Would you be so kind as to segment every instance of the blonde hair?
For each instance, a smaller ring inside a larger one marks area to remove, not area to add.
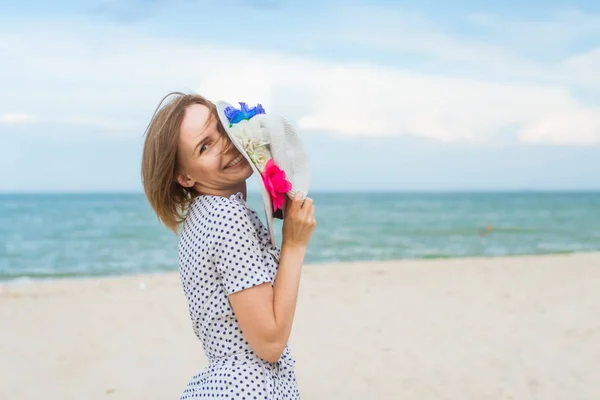
[[[165,226],[177,234],[179,225],[185,220],[187,211],[193,199],[199,195],[194,189],[181,186],[177,181],[177,176],[181,171],[178,160],[178,154],[179,132],[187,107],[194,104],[200,104],[206,106],[210,110],[212,117],[218,120],[217,128],[222,138],[228,139],[225,131],[218,118],[215,104],[204,97],[196,94],[186,94],[179,92],[173,92],[166,95],[158,105],[150,122],[145,132],[145,138],[142,156],[141,171],[142,183],[146,197],[157,216]],[[173,98],[160,108],[162,104],[171,95]],[[230,140],[223,151],[227,151],[231,144]]]

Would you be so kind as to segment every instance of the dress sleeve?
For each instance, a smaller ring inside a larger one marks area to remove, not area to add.
[[[213,252],[212,257],[217,270],[223,281],[227,295],[235,293],[272,280],[264,263],[263,256],[258,238],[245,206],[233,200],[229,200],[216,210],[214,216],[215,222],[213,234]]]

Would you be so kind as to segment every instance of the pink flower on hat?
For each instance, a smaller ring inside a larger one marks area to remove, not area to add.
[[[287,180],[285,172],[276,165],[272,159],[269,159],[266,164],[262,176],[264,184],[272,200],[274,212],[280,209],[282,209],[285,202],[285,194],[292,189],[291,183]]]

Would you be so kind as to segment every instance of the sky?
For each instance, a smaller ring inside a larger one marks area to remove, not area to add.
[[[170,91],[197,92],[215,101],[261,103],[268,113],[285,115],[296,128],[309,153],[313,191],[600,190],[600,3],[593,1],[537,1],[451,2],[367,0],[362,1],[222,0],[216,1],[170,0],[24,1],[3,4],[0,16],[0,192],[141,192],[140,167],[144,131],[160,99]]]

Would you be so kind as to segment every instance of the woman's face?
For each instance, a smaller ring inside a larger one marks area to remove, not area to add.
[[[229,196],[242,191],[245,195],[246,181],[253,173],[251,166],[232,144],[226,154],[222,151],[229,142],[229,138],[221,136],[217,129],[218,118],[211,115],[209,108],[199,104],[193,104],[187,108],[180,128],[178,149],[179,153],[179,162],[182,170],[177,179],[180,184],[185,187],[194,187],[199,194],[210,195]]]

